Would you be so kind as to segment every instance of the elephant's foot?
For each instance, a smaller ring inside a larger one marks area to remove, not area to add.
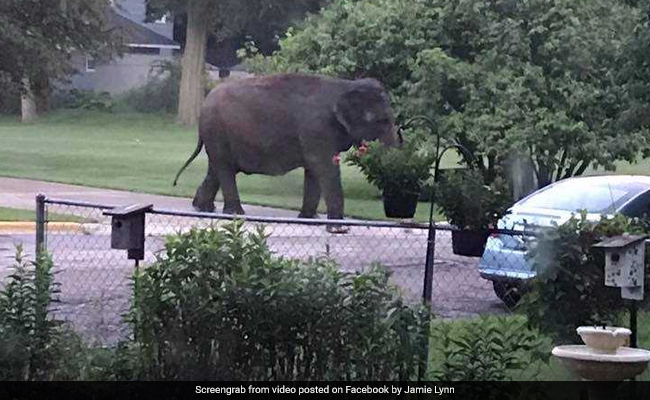
[[[241,205],[232,206],[228,205],[224,205],[223,209],[223,213],[225,214],[240,215],[245,215],[245,213]]]
[[[350,229],[348,226],[338,225],[327,225],[326,229],[328,233],[337,234],[344,234],[348,233]]]
[[[202,212],[213,212],[215,211],[215,207],[213,202],[201,202],[196,200],[198,199],[194,199],[192,203],[193,206],[195,210]]]
[[[307,219],[318,219],[319,217],[319,216],[317,212],[307,212],[301,211],[298,216],[298,218]]]

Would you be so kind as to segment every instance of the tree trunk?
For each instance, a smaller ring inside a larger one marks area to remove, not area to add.
[[[186,43],[182,60],[182,73],[180,87],[178,117],[178,121],[187,126],[191,126],[197,123],[200,108],[204,97],[203,78],[208,28],[210,24],[210,19],[203,0],[192,0],[188,6],[188,14]]]
[[[21,115],[23,123],[31,122],[38,118],[38,114],[36,101],[36,97],[30,81],[27,77],[23,79],[22,83],[21,104]]]

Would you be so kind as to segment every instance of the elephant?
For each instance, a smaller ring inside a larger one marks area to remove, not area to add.
[[[207,96],[200,111],[197,144],[193,153],[178,172],[174,181],[175,186],[181,174],[205,147],[209,163],[206,177],[196,191],[192,205],[200,211],[214,212],[214,198],[221,187],[224,200],[223,213],[244,214],[236,183],[236,173],[248,174],[281,175],[300,167],[304,168],[303,202],[299,218],[316,218],[321,192],[325,195],[328,219],[344,219],[344,204],[340,170],[337,160],[338,154],[366,141],[378,140],[388,146],[399,145],[403,139],[396,128],[388,94],[380,82],[371,78],[348,80],[310,74],[293,73],[270,75],[227,82],[218,85]]]

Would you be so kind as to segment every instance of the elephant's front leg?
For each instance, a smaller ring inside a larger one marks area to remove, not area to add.
[[[316,218],[318,215],[318,206],[320,201],[321,193],[320,183],[319,182],[316,174],[309,168],[305,168],[304,176],[303,197],[303,203],[299,218]]]
[[[343,188],[342,190],[340,167],[334,164],[331,157],[319,158],[319,162],[315,163],[311,169],[316,174],[325,198],[328,219],[334,219],[338,220],[343,219],[344,209]],[[327,225],[327,231],[334,233],[345,233],[349,230],[347,226],[333,225]]]

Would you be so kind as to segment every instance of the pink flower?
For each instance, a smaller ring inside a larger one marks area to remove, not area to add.
[[[332,157],[332,161],[334,165],[340,165],[341,158],[339,153],[337,153]]]

